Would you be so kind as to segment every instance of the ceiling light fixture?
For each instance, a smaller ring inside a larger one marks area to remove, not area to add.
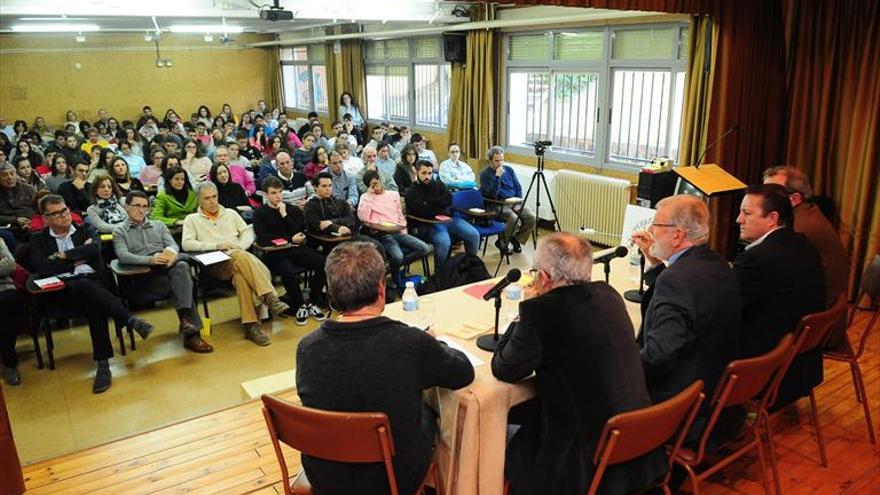
[[[244,29],[240,26],[222,25],[173,25],[169,28],[172,33],[211,33],[215,32],[232,33],[242,33]]]
[[[92,32],[97,31],[101,28],[96,24],[81,24],[59,23],[40,23],[38,24],[17,24],[12,26],[12,31],[17,32]]]

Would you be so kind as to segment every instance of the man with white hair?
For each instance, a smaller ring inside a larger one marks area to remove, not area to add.
[[[706,245],[709,235],[709,212],[704,202],[692,195],[678,195],[663,199],[657,204],[655,217],[647,232],[636,232],[632,239],[641,249],[647,262],[652,265],[645,275],[650,287],[642,304],[644,313],[639,339],[641,345],[640,354],[652,400],[656,403],[668,400],[700,378],[707,393],[711,393],[727,364],[739,356],[741,296],[737,279],[725,259]],[[698,439],[710,411],[705,408],[692,429],[690,438]],[[721,424],[741,425],[736,414],[731,414],[729,420]]]
[[[508,445],[505,474],[513,494],[549,493],[585,493],[595,473],[593,459],[597,441],[606,421],[617,414],[649,406],[650,402],[631,322],[620,294],[605,282],[591,282],[592,256],[590,242],[569,233],[554,233],[539,240],[533,261],[531,297],[520,304],[518,321],[510,327],[500,340],[492,360],[492,373],[502,381],[516,382],[536,373],[540,412],[530,412],[518,422],[511,410],[510,422],[522,424]],[[647,487],[669,469],[661,448],[646,455],[606,469],[601,486],[603,493],[629,493]]]
[[[210,182],[203,182],[197,186],[196,192],[199,204],[198,212],[187,216],[184,221],[182,236],[182,246],[185,251],[224,251],[231,259],[210,265],[204,269],[209,275],[222,280],[231,280],[236,291],[241,313],[241,321],[245,328],[245,338],[260,346],[270,345],[270,338],[261,331],[256,308],[265,304],[273,315],[279,316],[289,309],[289,305],[279,299],[272,282],[271,274],[265,265],[247,250],[253,243],[255,239],[254,230],[233,210],[229,210],[220,205],[216,185]]]

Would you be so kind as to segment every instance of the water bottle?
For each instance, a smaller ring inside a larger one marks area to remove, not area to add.
[[[405,287],[402,297],[403,308],[405,312],[415,313],[419,307],[418,293],[417,295],[414,284],[412,281],[407,281]]]

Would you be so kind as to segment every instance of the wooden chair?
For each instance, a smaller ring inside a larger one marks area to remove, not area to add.
[[[326,460],[348,463],[384,463],[391,495],[399,495],[392,459],[395,454],[395,449],[388,418],[385,413],[360,413],[324,411],[297,405],[265,394],[261,396],[264,406],[262,410],[281,470],[285,495],[311,495],[312,490],[304,471],[300,472],[291,483],[287,465],[280,446],[280,441],[306,455]],[[425,478],[416,493],[424,494],[425,484],[430,478],[440,495],[439,475],[436,463],[432,461]]]
[[[846,334],[842,337],[841,344],[831,349],[826,349],[823,353],[823,359],[849,363],[857,400],[862,403],[870,442],[874,444],[876,440],[862,372],[858,362],[866,347],[868,338],[880,315],[880,254],[874,256],[863,275],[859,294],[850,310],[848,318],[848,329],[852,328],[856,313],[860,310],[865,310],[872,313],[868,322],[858,342],[858,347],[854,350],[851,342]],[[870,302],[868,308],[860,308],[857,304],[867,296]]]
[[[800,321],[794,333],[795,337],[794,350],[771,385],[768,407],[774,403],[779,387],[793,360],[799,355],[807,353],[821,347],[837,321],[845,314],[847,306],[843,293],[841,294],[831,308],[821,312],[805,315]],[[810,413],[811,421],[815,430],[821,465],[827,468],[827,458],[824,441],[818,416],[814,390],[810,390]],[[772,440],[772,430],[768,421],[765,417],[766,432],[768,437],[768,446],[771,457],[771,463],[775,464],[775,455]],[[773,473],[778,477],[779,473]]]
[[[699,495],[701,482],[752,450],[757,450],[760,463],[762,484],[766,495],[770,494],[769,486],[766,476],[766,465],[762,443],[762,436],[767,415],[766,411],[770,394],[766,393],[767,386],[772,381],[792,352],[795,338],[789,333],[780,342],[775,349],[764,355],[752,358],[737,360],[728,364],[718,382],[710,401],[711,411],[705,427],[699,439],[696,450],[683,446],[674,458],[674,462],[680,465],[687,471],[694,495]],[[758,396],[756,420],[748,426],[743,436],[748,440],[745,444],[736,443],[736,449],[717,461],[710,467],[699,473],[695,470],[706,461],[706,449],[707,443],[725,409],[749,404]],[[781,493],[775,457],[772,464],[777,493]]]
[[[666,444],[675,437],[668,451],[670,466],[678,453],[705,396],[701,393],[703,382],[698,380],[671,399],[652,406],[616,415],[608,419],[599,438],[593,461],[597,467],[587,493],[593,495],[597,493],[605,471],[609,466],[625,462],[646,454]],[[672,469],[658,482],[665,494],[671,493],[667,485]]]

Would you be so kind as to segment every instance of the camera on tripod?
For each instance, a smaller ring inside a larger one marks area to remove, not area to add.
[[[538,156],[543,156],[545,152],[545,147],[552,146],[552,142],[548,140],[538,140],[533,143],[535,155]]]

